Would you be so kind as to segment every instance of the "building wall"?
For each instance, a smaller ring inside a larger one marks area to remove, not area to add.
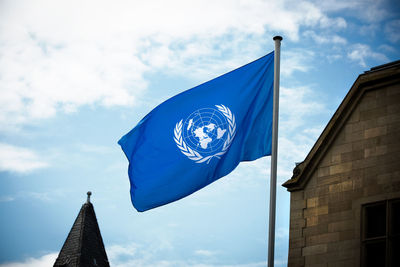
[[[290,225],[290,234],[288,266],[321,266],[331,267],[360,266],[360,240],[361,224],[360,220],[361,208],[362,204],[400,197],[400,85],[393,85],[388,87],[369,90],[363,96],[318,166],[303,190],[291,192]]]

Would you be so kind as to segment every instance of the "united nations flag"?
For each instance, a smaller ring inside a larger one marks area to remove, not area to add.
[[[231,172],[242,161],[250,161],[271,154],[273,94],[274,52],[219,77],[177,95],[169,99],[155,108],[139,122],[137,126],[118,141],[129,161],[129,167],[128,172],[131,185],[131,197],[134,207],[139,211],[145,211],[174,201],[184,197],[198,190]]]

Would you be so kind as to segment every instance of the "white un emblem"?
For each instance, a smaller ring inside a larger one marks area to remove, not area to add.
[[[208,164],[213,157],[220,158],[227,150],[230,146],[236,133],[236,128],[235,117],[229,109],[223,105],[216,105],[215,108],[204,108],[196,110],[187,117],[184,122],[181,120],[177,123],[174,129],[174,140],[182,153],[190,159],[198,163],[206,162]]]

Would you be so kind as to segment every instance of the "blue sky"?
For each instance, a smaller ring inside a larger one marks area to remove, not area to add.
[[[400,5],[398,1],[367,0],[363,1],[292,1],[288,0],[174,1],[12,1],[0,0],[0,267],[52,266],[57,255],[89,190],[93,192],[92,198],[110,262],[114,266],[265,266],[267,255],[268,202],[270,161],[268,157],[242,164],[232,173],[209,186],[182,200],[144,213],[136,213],[130,202],[127,169],[128,162],[117,144],[118,140],[155,106],[174,95],[256,59],[273,50],[272,36],[283,35],[282,49],[276,239],[276,266],[285,266],[287,259],[289,219],[289,193],[279,185],[290,178],[295,163],[303,160],[358,75],[371,67],[400,59]]]

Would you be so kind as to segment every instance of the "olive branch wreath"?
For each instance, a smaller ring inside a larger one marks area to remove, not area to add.
[[[202,163],[204,162],[209,163],[213,157],[220,159],[221,156],[224,155],[230,146],[235,136],[236,132],[236,126],[235,117],[232,113],[229,108],[228,108],[223,105],[215,105],[221,113],[225,116],[227,120],[229,125],[229,129],[227,138],[225,141],[221,151],[213,155],[208,156],[204,157],[199,153],[188,146],[184,141],[182,137],[182,132],[183,120],[180,120],[176,125],[174,129],[174,140],[177,146],[183,154],[189,158],[197,163]]]

